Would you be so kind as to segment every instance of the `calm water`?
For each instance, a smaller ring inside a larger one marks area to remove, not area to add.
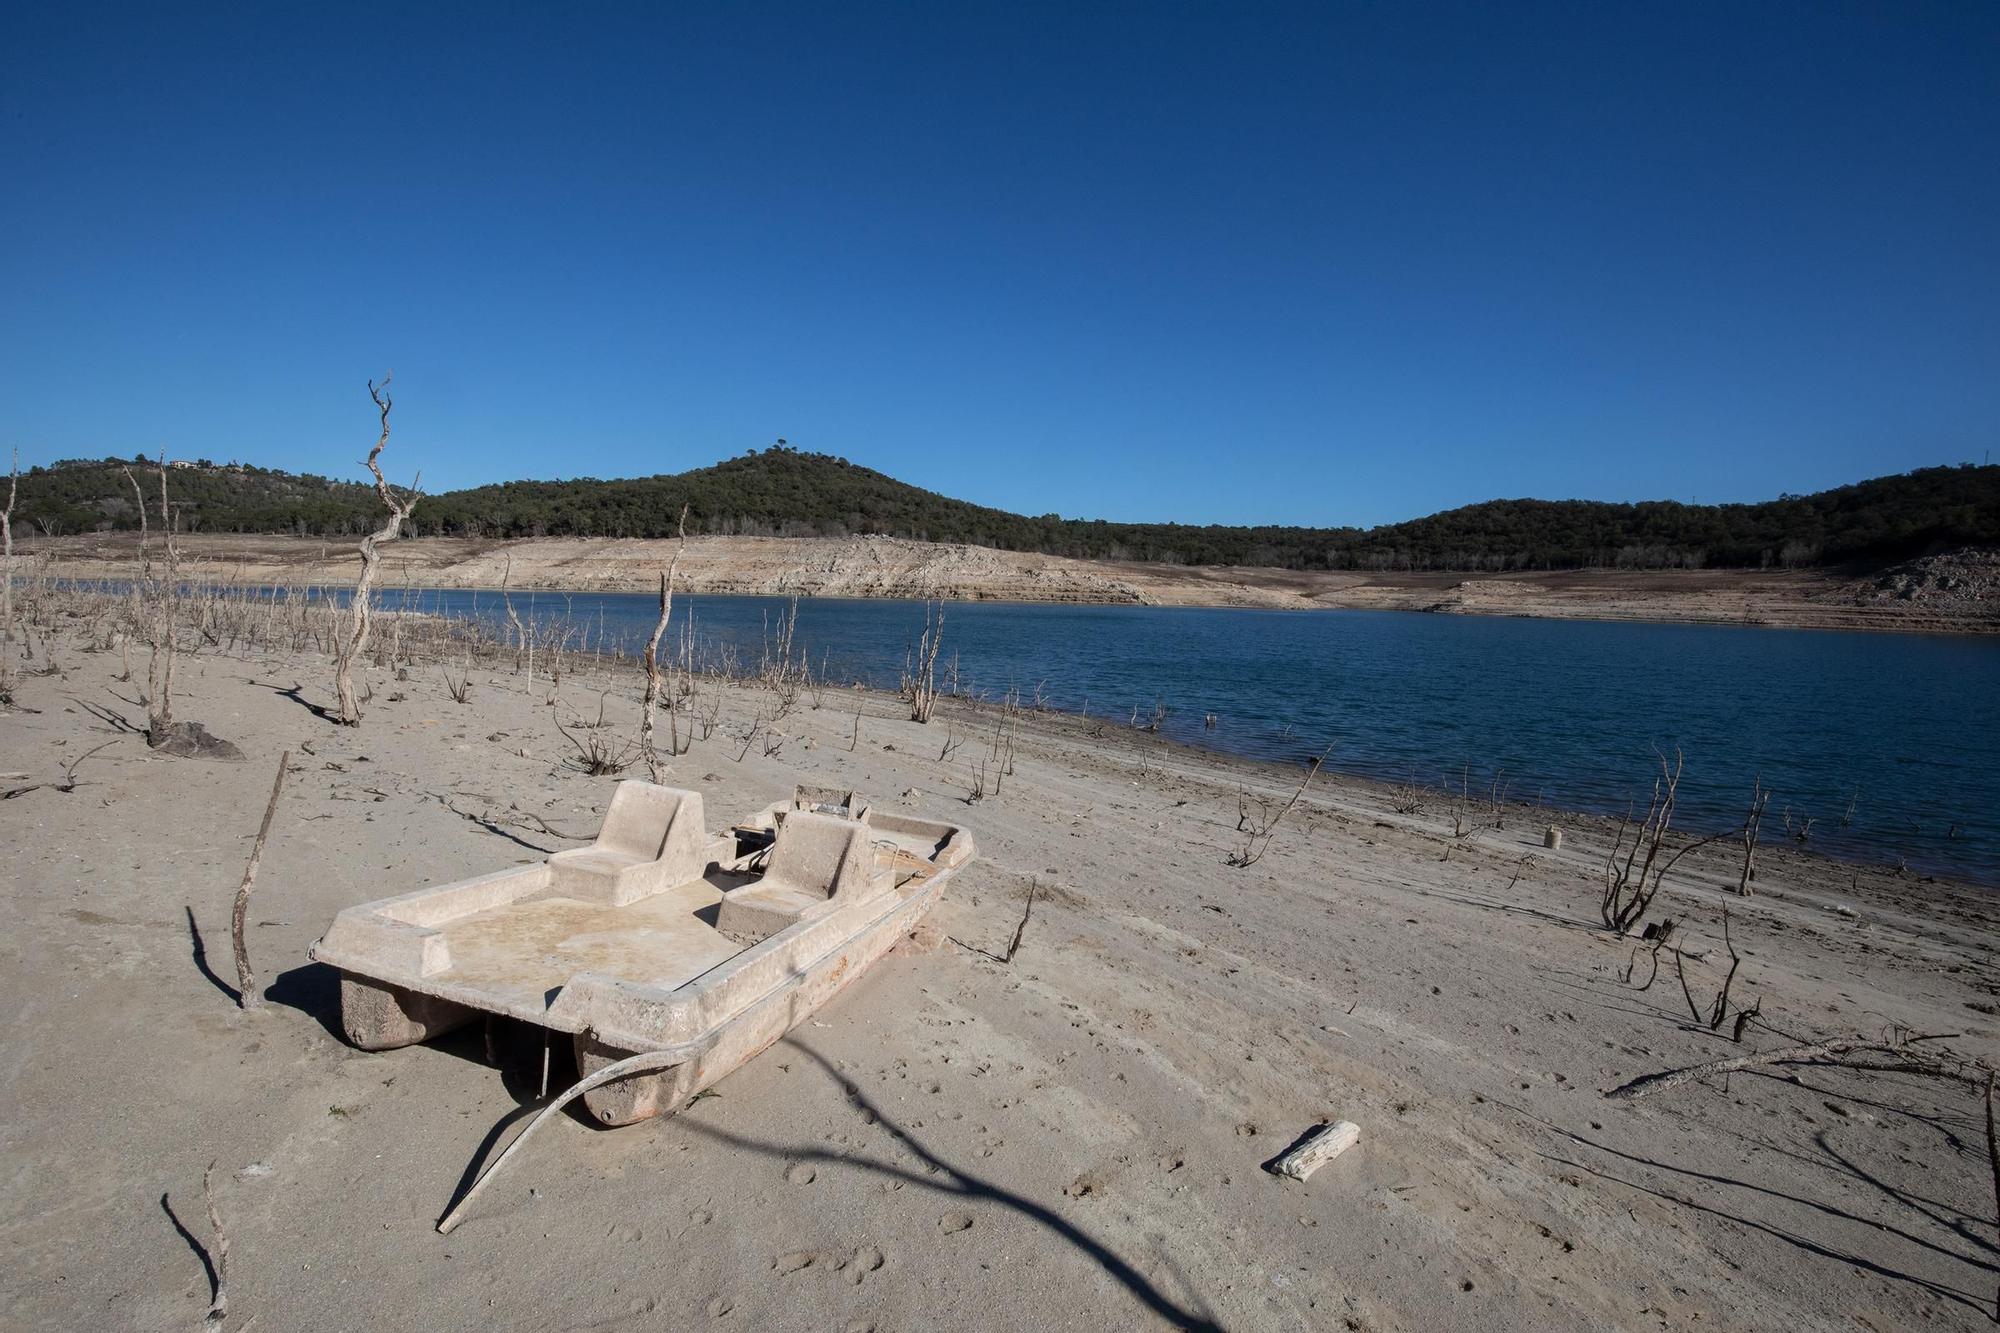
[[[1318,612],[966,603],[947,607],[945,658],[958,654],[960,687],[995,698],[1018,686],[1025,701],[1040,687],[1050,705],[1121,721],[1165,702],[1167,736],[1256,758],[1299,761],[1333,741],[1332,766],[1369,776],[1455,786],[1468,765],[1474,790],[1485,791],[1496,773],[1512,798],[1608,812],[1645,797],[1660,749],[1686,752],[1681,826],[1713,829],[1738,822],[1757,774],[1774,791],[1765,836],[1784,838],[1785,820],[1813,819],[1812,846],[1839,855],[1954,873],[2000,885],[2000,639],[1444,616],[1388,612]],[[811,663],[834,679],[894,688],[922,611],[913,601],[801,600],[796,633]],[[568,616],[636,644],[651,630],[657,604],[647,595],[534,593],[535,618]],[[702,638],[737,643],[748,664],[784,602],[764,597],[678,597],[675,625],[691,605]],[[495,593],[388,591],[381,603],[463,615],[497,613]]]

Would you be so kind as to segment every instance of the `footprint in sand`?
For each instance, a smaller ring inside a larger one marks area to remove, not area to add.
[[[962,1232],[971,1228],[973,1224],[973,1218],[968,1214],[961,1212],[951,1212],[940,1216],[938,1224],[940,1229],[948,1234]]]
[[[793,1164],[785,1173],[787,1181],[795,1185],[807,1185],[813,1183],[816,1178],[816,1169],[810,1164],[801,1162]]]
[[[772,1271],[780,1276],[786,1276],[803,1270],[815,1264],[819,1257],[816,1253],[809,1251],[797,1251],[780,1256],[772,1261]]]
[[[720,1296],[716,1296],[707,1303],[707,1311],[714,1318],[722,1318],[728,1315],[733,1309],[733,1302],[727,1298]]]
[[[869,1275],[881,1269],[886,1261],[886,1257],[881,1250],[873,1246],[863,1246],[856,1251],[848,1273],[848,1281],[854,1285],[861,1285]]]

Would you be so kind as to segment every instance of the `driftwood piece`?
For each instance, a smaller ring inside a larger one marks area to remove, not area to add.
[[[1987,1146],[1995,1200],[1996,1230],[2000,1230],[2000,1134],[1996,1134],[1995,1097],[1996,1080],[1995,1071],[1987,1070],[1983,1097]],[[1996,1322],[2000,1322],[2000,1289],[1996,1289],[1995,1311],[1993,1316]]]
[[[214,1285],[211,1304],[204,1317],[202,1327],[206,1329],[220,1329],[226,1321],[228,1310],[228,1262],[229,1240],[220,1218],[212,1185],[215,1162],[211,1161],[204,1173],[203,1182],[204,1198],[213,1238]]]
[[[247,1010],[258,1008],[262,1002],[248,957],[246,937],[246,918],[252,888],[278,805],[290,757],[288,749],[282,754],[273,786],[245,871],[234,900],[231,922],[232,940],[239,986],[239,1006]]]
[[[1022,942],[1039,886],[1038,880],[1031,879],[1022,916],[1017,925],[1004,955],[970,945],[954,937],[946,936],[950,941],[969,951],[1004,965],[1010,965]]]
[[[576,1098],[602,1085],[631,1074],[678,1064],[687,1059],[686,1051],[642,1052],[607,1065],[578,1082],[546,1106],[477,1179],[455,1206],[438,1222],[436,1230],[446,1235],[459,1224],[466,1211],[491,1180],[534,1132]]]
[[[73,793],[79,784],[76,772],[81,763],[100,751],[116,743],[115,739],[94,747],[64,764],[64,777],[59,781],[36,783],[0,791],[0,800],[11,800],[40,789],[50,789],[66,794]],[[10,778],[26,776],[25,773],[7,773],[0,776]]]
[[[1690,1067],[1642,1076],[1603,1094],[1608,1100],[1635,1100],[1697,1079],[1749,1069],[1789,1063],[1827,1062],[1853,1052],[1895,1052],[1920,1042],[1939,1040],[1959,1034],[1926,1034],[1895,1041],[1872,1038],[1852,1038],[1801,1044],[1748,1055],[1725,1058]]]
[[[1357,1143],[1360,1136],[1360,1127],[1351,1122],[1337,1121],[1325,1126],[1279,1157],[1270,1168],[1274,1173],[1304,1182],[1316,1171]]]

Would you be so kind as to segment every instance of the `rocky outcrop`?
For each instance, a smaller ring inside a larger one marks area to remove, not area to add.
[[[1863,606],[1905,607],[1933,615],[1951,618],[1990,619],[2000,612],[2000,551],[1972,548],[1928,556],[1889,568],[1871,579],[1858,581],[1841,590],[1845,598]]]

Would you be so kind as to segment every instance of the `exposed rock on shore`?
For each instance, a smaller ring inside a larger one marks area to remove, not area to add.
[[[1856,605],[1914,605],[1935,614],[1989,619],[2000,607],[2000,550],[1963,549],[1953,552],[1925,557],[1892,567],[1873,578],[1851,586],[1851,596]]]

